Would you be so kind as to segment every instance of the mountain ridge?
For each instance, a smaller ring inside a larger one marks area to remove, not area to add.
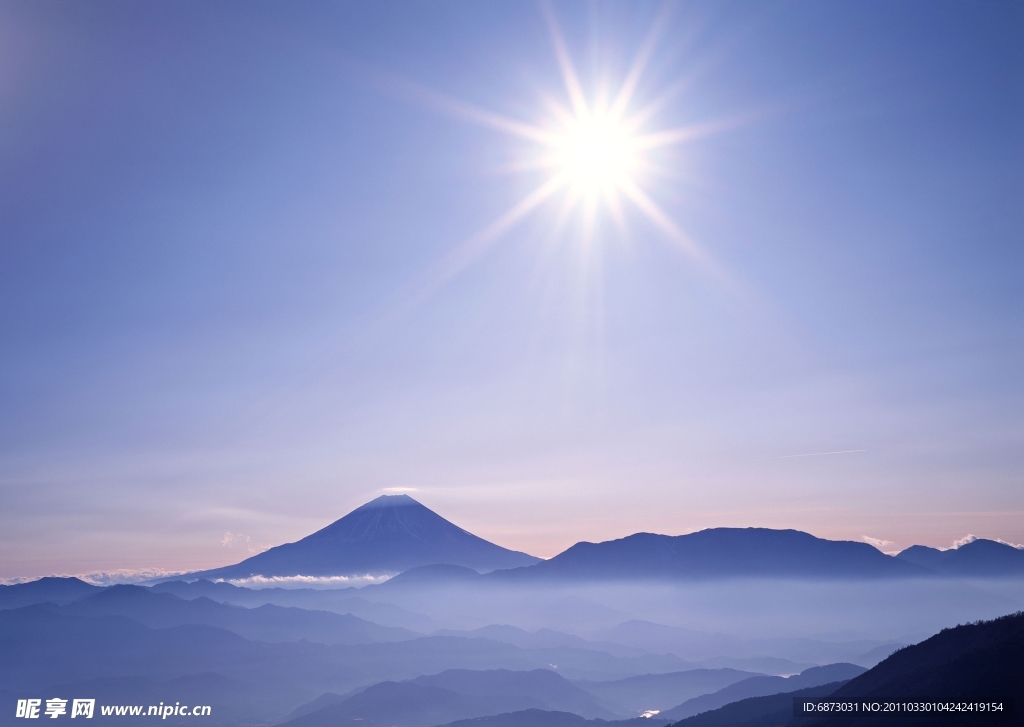
[[[725,577],[762,577],[881,578],[927,576],[933,573],[921,566],[888,556],[867,543],[825,540],[801,531],[760,528],[713,528],[678,536],[641,533],[599,543],[580,542],[548,560],[529,566],[489,573],[488,578],[506,580],[532,579],[595,580],[710,579]]]
[[[896,557],[901,560],[926,568],[944,576],[965,577],[997,577],[1011,575],[1024,575],[1024,550],[1001,542],[979,538],[955,548],[942,550],[919,545],[912,546],[900,552]]]
[[[325,527],[295,542],[277,546],[230,566],[190,573],[176,578],[197,578],[235,580],[258,577],[394,575],[419,566],[436,565],[460,566],[481,572],[526,566],[541,560],[528,554],[507,549],[485,540],[455,525],[407,495],[383,495],[363,505]]]

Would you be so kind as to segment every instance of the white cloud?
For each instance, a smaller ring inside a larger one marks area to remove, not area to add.
[[[389,579],[391,575],[377,574],[347,576],[304,576],[272,577],[258,576],[242,579],[226,579],[231,584],[250,588],[281,587],[335,588],[345,586],[360,586],[380,583]],[[52,577],[74,577],[93,585],[102,586],[137,583],[155,579],[187,575],[190,571],[172,571],[154,568],[126,569],[75,574],[61,573]],[[38,577],[17,577],[0,580],[1,585],[14,585],[38,580]],[[225,579],[217,579],[217,582],[225,582]]]
[[[996,538],[995,541],[999,543],[1007,545],[1017,549],[1024,550],[1024,544],[1018,544],[1002,540],[1003,539]]]
[[[187,571],[171,570],[156,568],[143,568],[141,569],[121,569],[106,571],[97,571],[88,573],[72,574],[70,575],[93,585],[102,586],[137,583],[154,579],[182,575]],[[69,574],[60,574],[65,578]]]
[[[419,488],[405,487],[389,487],[380,489],[379,491],[385,493],[398,493],[417,492]]]
[[[881,550],[884,547],[893,544],[893,541],[886,540],[875,538],[869,536],[863,535],[862,539],[869,544]]]
[[[975,541],[979,538],[973,534],[969,534],[953,542],[951,548],[945,549],[941,550],[958,549],[963,546]]]
[[[226,579],[227,582],[237,586],[253,588],[276,587],[290,587],[333,588],[341,586],[351,586],[356,587],[384,582],[389,579],[391,575],[366,575],[338,576],[307,576],[303,575],[289,576],[254,576],[242,579]],[[225,582],[225,579],[217,579],[217,582]]]
[[[224,534],[220,542],[222,546],[230,548],[238,547],[245,547],[250,554],[255,554],[263,552],[269,549],[271,545],[261,545],[253,544],[251,538],[246,535],[233,533],[229,531]]]

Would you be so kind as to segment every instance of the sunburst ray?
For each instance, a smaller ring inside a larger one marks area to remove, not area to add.
[[[624,234],[628,230],[626,204],[649,221],[671,244],[727,288],[735,291],[737,287],[703,247],[690,237],[655,200],[649,187],[650,179],[665,171],[649,153],[714,135],[744,123],[744,118],[722,119],[672,128],[650,129],[653,118],[687,85],[684,80],[666,89],[638,109],[631,109],[659,40],[670,18],[667,4],[661,8],[614,93],[604,94],[605,84],[596,84],[598,90],[588,99],[553,8],[546,2],[540,4],[565,94],[564,100],[542,92],[540,99],[549,121],[539,123],[513,118],[407,81],[401,83],[406,92],[435,108],[464,121],[484,126],[533,145],[533,152],[504,167],[506,171],[547,175],[534,189],[429,269],[412,298],[420,303],[486,254],[499,238],[561,192],[563,198],[555,214],[555,226],[561,229],[574,208],[580,211],[583,238],[593,238],[599,214],[606,213],[617,230]]]

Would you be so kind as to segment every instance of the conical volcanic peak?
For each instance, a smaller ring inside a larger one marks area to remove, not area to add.
[[[385,495],[365,504],[323,529],[303,539],[299,543],[327,542],[332,543],[356,543],[391,538],[405,533],[429,543],[436,540],[451,542],[460,536],[485,542],[446,520],[407,495]]]
[[[503,548],[463,530],[407,495],[385,495],[368,502],[335,522],[297,542],[278,546],[233,566],[192,574],[207,578],[240,579],[255,577],[392,575],[418,566],[440,564],[463,566],[482,572],[530,565],[540,560],[532,556]]]

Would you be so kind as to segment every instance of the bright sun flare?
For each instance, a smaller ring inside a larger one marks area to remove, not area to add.
[[[634,176],[639,166],[636,140],[625,125],[608,114],[602,113],[569,120],[560,134],[553,140],[554,150],[551,161],[556,174],[564,179],[571,193],[579,196],[590,197],[613,194],[625,187],[635,184]]]
[[[595,102],[585,93],[551,7],[542,4],[565,92],[563,100],[546,98],[547,121],[539,123],[516,119],[417,87],[417,93],[426,100],[466,120],[486,126],[528,143],[515,168],[525,173],[543,175],[539,185],[439,263],[427,287],[435,290],[470,265],[507,231],[555,196],[562,196],[562,216],[580,206],[588,240],[600,214],[607,213],[622,231],[626,228],[625,207],[630,207],[661,231],[663,237],[712,274],[721,277],[718,267],[660,206],[650,192],[650,181],[664,170],[655,152],[718,132],[733,124],[718,122],[671,128],[651,129],[651,122],[670,95],[664,91],[646,105],[636,105],[636,93],[659,34],[666,25],[667,16],[661,15],[637,53],[629,69],[614,93],[600,96]]]

